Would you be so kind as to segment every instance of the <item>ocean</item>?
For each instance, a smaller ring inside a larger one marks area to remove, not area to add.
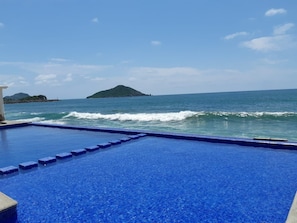
[[[290,141],[297,141],[297,89],[284,90],[249,91],[241,92],[207,93],[194,94],[172,95],[116,98],[86,99],[74,99],[49,102],[10,104],[5,104],[5,114],[7,120],[27,121],[68,125],[97,127],[120,128],[152,131],[167,132],[188,133],[201,135],[231,137],[249,138],[260,137],[288,139]]]

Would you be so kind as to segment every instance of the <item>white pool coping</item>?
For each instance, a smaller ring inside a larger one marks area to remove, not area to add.
[[[8,196],[1,192],[0,193],[0,222],[2,222],[2,220],[6,220],[10,218],[12,216],[16,214],[17,201],[16,201]]]
[[[296,223],[297,221],[297,191],[296,193],[290,209],[286,222],[287,223]]]

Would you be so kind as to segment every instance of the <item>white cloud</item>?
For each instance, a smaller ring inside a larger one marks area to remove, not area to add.
[[[225,40],[228,40],[233,39],[240,36],[245,36],[249,34],[246,32],[237,32],[232,34],[231,34],[224,37]]]
[[[5,66],[13,66],[15,67],[23,70],[32,72],[36,74],[50,74],[63,75],[68,74],[70,73],[74,75],[78,74],[81,75],[85,74],[96,73],[111,68],[111,66],[107,65],[90,65],[86,64],[64,63],[56,63],[52,62],[48,63],[36,63],[14,62],[1,62],[0,60],[0,65]]]
[[[24,86],[28,86],[29,84],[29,83],[24,77],[15,75],[0,75],[0,81],[1,85],[7,86],[10,87]]]
[[[275,27],[273,33],[275,35],[282,35],[286,33],[287,31],[294,27],[294,24],[292,23],[286,23],[286,24],[278,26]]]
[[[70,72],[69,74],[67,74],[65,79],[62,81],[69,82],[73,80],[72,75]]]
[[[265,64],[274,65],[281,64],[287,62],[287,60],[279,60],[267,58],[264,58],[260,60],[261,62]]]
[[[267,36],[251,39],[253,40],[246,41],[242,43],[242,46],[249,48],[253,50],[264,52],[275,51],[281,51],[286,49],[293,48],[297,45],[297,43],[294,36],[292,35],[286,34],[288,30],[289,30],[294,27],[294,23],[286,23],[286,24],[274,27],[273,34],[272,36]]]
[[[279,51],[290,48],[296,44],[290,35],[278,35],[276,36],[271,36],[256,38],[249,41],[246,41],[242,43],[243,46],[249,48],[253,50],[265,52],[272,51]]]
[[[133,68],[129,71],[133,74],[145,74],[149,76],[164,76],[183,75],[199,75],[200,73],[200,71],[194,68],[188,67],[179,67],[165,68],[147,67],[135,67],[137,68]]]
[[[287,11],[286,10],[282,8],[277,9],[271,8],[273,9],[269,9],[269,10],[265,12],[265,16],[273,16],[279,14],[286,14]]]
[[[91,21],[94,23],[98,23],[99,21],[97,17],[93,18]]]
[[[57,78],[57,75],[55,74],[40,74],[42,75],[38,75],[35,79],[35,83],[38,84],[45,84],[56,85],[58,82],[56,78]]]
[[[96,77],[94,78],[89,78],[93,81],[101,81],[106,80],[106,78]]]
[[[151,45],[154,46],[158,46],[162,44],[160,41],[154,40],[155,41],[151,41]]]
[[[52,58],[49,60],[56,62],[68,62],[69,60],[68,59],[60,58]]]

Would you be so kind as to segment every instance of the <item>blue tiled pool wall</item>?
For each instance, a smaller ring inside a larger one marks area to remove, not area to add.
[[[259,148],[254,149],[230,144],[217,144],[190,140],[156,137],[145,137],[132,143],[124,143],[114,149],[104,150],[91,156],[85,156],[72,162],[63,162],[59,165],[54,165],[14,177],[6,178],[0,186],[1,190],[19,202],[18,217],[21,222],[168,222],[284,222],[297,187],[296,177],[297,157],[295,151],[288,151]]]

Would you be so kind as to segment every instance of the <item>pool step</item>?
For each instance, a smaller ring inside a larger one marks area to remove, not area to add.
[[[84,148],[89,152],[93,152],[99,150],[99,146],[97,145],[95,146],[91,146]]]
[[[122,141],[120,140],[113,140],[108,143],[111,143],[113,145],[117,145],[122,143]]]
[[[38,167],[38,163],[36,162],[30,161],[28,162],[20,163],[19,166],[20,169],[24,170],[28,170],[33,168],[37,168]]]
[[[77,156],[85,154],[87,151],[84,149],[79,149],[71,151],[72,155]]]
[[[62,160],[67,159],[72,157],[72,154],[67,152],[62,153],[56,154],[56,158],[60,160]]]
[[[98,144],[99,148],[107,148],[111,146],[113,144],[109,143],[100,143],[102,144]]]
[[[5,175],[14,173],[18,172],[18,168],[14,166],[9,166],[1,168],[0,169],[0,175]]]
[[[56,162],[58,160],[54,157],[45,157],[43,158],[42,158],[38,160],[39,164],[44,165],[45,165]]]

